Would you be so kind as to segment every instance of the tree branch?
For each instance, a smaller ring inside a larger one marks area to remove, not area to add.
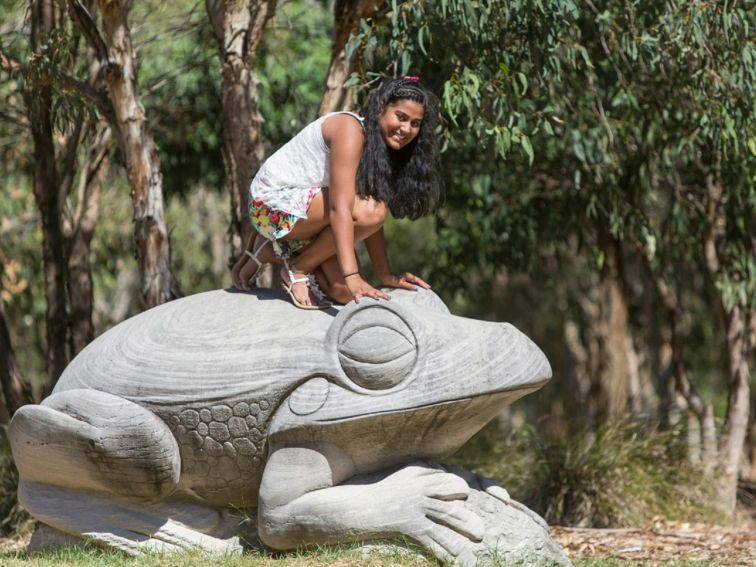
[[[213,29],[214,35],[218,43],[218,48],[221,55],[225,52],[224,31],[224,11],[222,3],[220,0],[205,0],[206,11],[210,22]]]
[[[93,49],[96,55],[101,61],[103,67],[107,67],[108,59],[108,52],[107,45],[94,19],[89,11],[79,0],[70,0],[67,2],[69,15],[72,21],[76,23],[84,35],[88,43]]]
[[[79,115],[70,134],[66,136],[63,145],[63,152],[64,157],[60,166],[61,175],[59,183],[59,204],[64,210],[67,206],[66,201],[75,176],[77,161],[77,152],[82,135],[82,132],[86,132],[90,125],[91,117],[84,118]]]
[[[112,124],[115,118],[110,101],[104,89],[98,89],[87,83],[65,73],[58,71],[36,75],[27,72],[29,68],[5,54],[0,43],[0,70],[15,74],[23,74],[27,79],[39,85],[51,85],[63,92],[74,93],[93,104],[108,122]],[[107,66],[107,57],[105,62]]]
[[[250,22],[245,39],[244,60],[249,64],[253,64],[259,45],[262,40],[263,32],[267,21],[275,15],[277,0],[262,0],[250,3]]]
[[[67,92],[76,94],[93,104],[109,123],[115,122],[115,116],[109,99],[105,89],[98,89],[87,83],[61,72],[54,72],[54,73],[43,75],[39,77],[39,83],[43,85],[51,85],[63,92]]]

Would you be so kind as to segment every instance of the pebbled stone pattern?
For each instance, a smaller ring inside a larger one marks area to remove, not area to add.
[[[190,484],[201,486],[201,491],[208,493],[246,491],[250,489],[250,477],[260,476],[262,469],[269,416],[272,412],[272,405],[268,400],[240,401],[180,409],[168,416],[167,422],[175,434],[181,454],[182,479],[191,480]]]

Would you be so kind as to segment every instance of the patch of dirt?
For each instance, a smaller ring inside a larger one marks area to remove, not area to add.
[[[723,526],[699,523],[657,521],[646,529],[589,529],[552,526],[551,536],[563,546],[571,558],[609,558],[621,561],[628,561],[653,565],[667,562],[700,561],[709,562],[715,565],[740,566],[756,566],[756,519],[747,518],[731,526]]]

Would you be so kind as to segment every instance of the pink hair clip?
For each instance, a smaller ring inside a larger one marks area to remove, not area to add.
[[[408,75],[403,77],[403,80],[417,82],[421,81],[419,76],[410,76]]]

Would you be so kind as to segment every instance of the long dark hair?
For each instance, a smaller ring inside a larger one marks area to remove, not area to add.
[[[439,118],[439,105],[437,97],[425,88],[415,77],[387,80],[370,94],[362,113],[365,127],[365,144],[357,175],[356,192],[362,196],[369,196],[386,203],[394,217],[416,219],[433,210],[439,198],[440,192],[437,163],[438,155],[438,146],[435,133]],[[402,100],[409,100],[422,104],[424,108],[424,115],[419,132],[414,140],[399,150],[389,149],[382,137],[379,125],[380,114],[388,106]]]

